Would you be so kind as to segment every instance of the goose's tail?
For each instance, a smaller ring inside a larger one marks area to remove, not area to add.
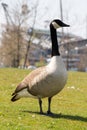
[[[17,95],[19,94],[15,94],[11,99],[12,102],[19,100],[20,99]]]
[[[28,93],[28,91],[27,87],[24,83],[20,83],[17,87],[13,94],[12,95],[11,101],[13,102],[18,100],[23,97],[26,97]]]

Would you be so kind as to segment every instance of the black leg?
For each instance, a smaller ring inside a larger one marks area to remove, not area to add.
[[[40,110],[40,114],[43,114],[42,105],[42,101],[40,97],[39,99],[39,104]]]
[[[47,114],[52,114],[51,111],[51,101],[52,97],[49,97],[48,100],[48,109]]]

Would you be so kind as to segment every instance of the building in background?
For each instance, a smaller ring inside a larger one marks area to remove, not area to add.
[[[63,58],[65,64],[67,68],[67,70],[82,71],[87,71],[87,62],[86,58],[87,52],[87,39],[83,39],[80,37],[70,34],[65,34],[64,32],[63,41],[62,38],[62,33],[58,32],[58,34],[57,34],[60,47],[60,51]],[[33,64],[34,66],[35,62],[41,61],[40,60],[42,56],[44,60],[48,62],[49,60],[50,62],[51,54],[51,45],[50,36],[50,32],[46,30],[34,30],[34,38],[32,42],[31,48],[29,52],[29,60],[30,64]]]

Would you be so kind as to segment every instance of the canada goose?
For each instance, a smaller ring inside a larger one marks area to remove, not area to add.
[[[16,89],[12,95],[13,96],[11,100],[13,102],[23,97],[30,97],[37,98],[39,101],[40,111],[41,115],[43,113],[42,106],[42,98],[48,97],[48,109],[47,114],[51,114],[51,101],[52,97],[61,91],[65,85],[67,80],[67,72],[61,57],[59,52],[59,48],[58,44],[57,37],[56,29],[60,27],[68,27],[70,26],[57,19],[54,19],[50,24],[50,29],[52,44],[52,57],[50,63],[44,67],[42,67],[38,68],[30,73],[30,74],[25,77],[23,81],[18,85]]]

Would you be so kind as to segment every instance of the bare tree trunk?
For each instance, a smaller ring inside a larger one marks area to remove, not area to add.
[[[31,38],[30,39],[28,42],[27,50],[25,56],[24,65],[24,69],[26,66],[27,61],[28,57],[28,54],[30,46]]]
[[[18,38],[17,43],[18,41],[17,46],[17,68],[20,64],[20,29],[19,28],[21,27],[18,27],[18,34],[17,32],[18,36],[17,40]]]
[[[32,31],[29,39],[26,52],[25,56],[24,65],[23,67],[25,68],[26,66],[26,64],[28,60],[28,55],[30,47],[30,45],[32,42],[32,38],[34,35],[34,27],[36,22],[37,12],[38,1],[37,0],[37,4],[35,8],[35,14],[33,23],[32,27]]]

